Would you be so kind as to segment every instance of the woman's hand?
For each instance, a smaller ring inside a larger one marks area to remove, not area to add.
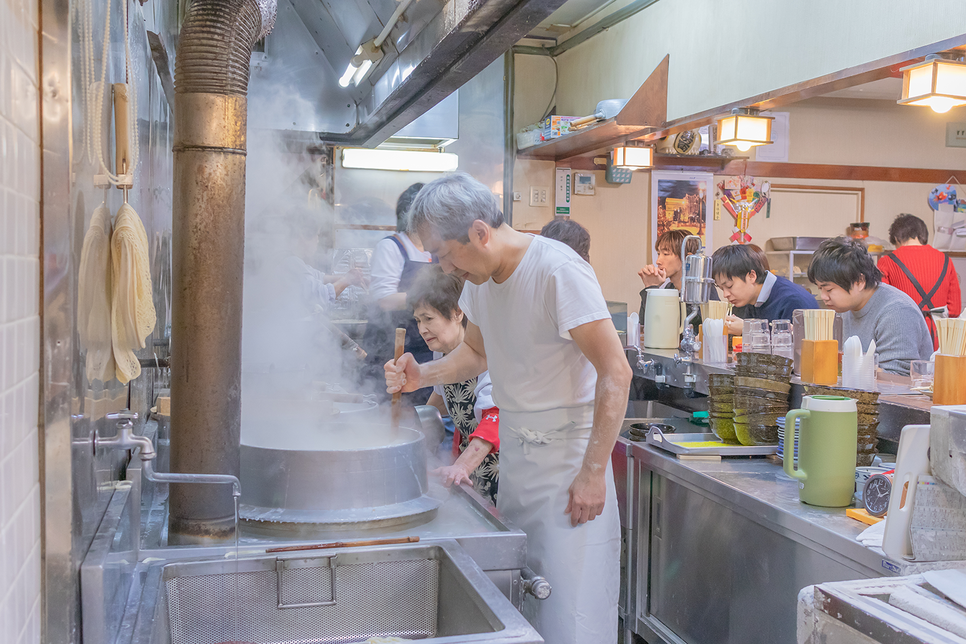
[[[458,461],[451,466],[442,467],[432,470],[432,474],[440,477],[441,481],[445,487],[449,487],[453,485],[459,485],[465,482],[470,483],[469,475],[472,471],[467,471],[463,464]]]
[[[652,264],[653,265],[648,265],[638,271],[638,274],[642,281],[645,287],[659,286],[663,284],[667,277],[664,269]]]
[[[457,460],[452,466],[442,467],[433,470],[432,474],[440,476],[444,485],[448,487],[452,485],[459,485],[463,482],[470,482],[470,475],[482,462],[492,449],[493,444],[478,437],[471,437],[469,444]]]
[[[739,336],[743,334],[743,319],[740,318],[732,314],[728,314],[724,320],[726,329],[728,334]]]

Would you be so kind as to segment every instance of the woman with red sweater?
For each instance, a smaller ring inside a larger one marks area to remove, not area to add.
[[[928,229],[924,221],[910,214],[900,214],[889,228],[890,242],[896,246],[896,250],[881,257],[877,265],[883,276],[883,282],[904,291],[917,303],[924,314],[927,325],[933,338],[934,348],[938,348],[935,324],[930,315],[931,310],[937,312],[945,307],[949,317],[959,317],[961,310],[961,295],[958,275],[947,255],[928,245]]]

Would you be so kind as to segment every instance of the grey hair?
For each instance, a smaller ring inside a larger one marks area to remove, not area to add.
[[[470,242],[468,232],[474,221],[479,220],[494,228],[500,227],[505,221],[496,198],[486,186],[466,173],[454,173],[446,175],[427,184],[420,190],[413,201],[409,214],[409,232],[418,234],[420,228],[426,227],[435,232],[444,240],[456,240],[463,244]]]

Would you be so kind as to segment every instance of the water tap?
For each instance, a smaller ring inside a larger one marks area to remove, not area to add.
[[[637,367],[645,376],[649,370],[654,367],[655,363],[654,359],[646,359],[641,347],[636,347],[637,353]]]
[[[110,438],[95,438],[95,450],[99,448],[112,448],[128,450],[140,448],[139,457],[142,462],[142,471],[148,480],[161,483],[186,483],[231,484],[234,498],[240,496],[240,481],[234,475],[210,474],[171,473],[155,472],[153,468],[153,462],[157,455],[152,442],[149,438],[134,433],[134,423],[138,418],[138,413],[127,410],[123,410],[119,412],[106,414],[106,419],[117,421],[117,434]]]

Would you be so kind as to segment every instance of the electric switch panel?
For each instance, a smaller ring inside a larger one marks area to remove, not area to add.
[[[548,198],[549,200],[549,188],[546,187],[530,186],[530,198],[529,205],[533,207],[545,207],[549,205]]]

